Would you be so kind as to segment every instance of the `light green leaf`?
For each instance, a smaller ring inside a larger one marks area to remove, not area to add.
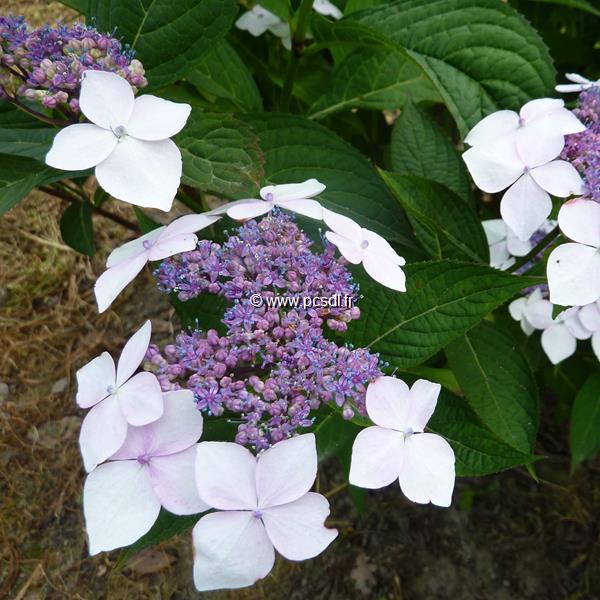
[[[258,145],[258,138],[248,125],[229,115],[202,113],[194,108],[186,126],[176,138],[176,142],[182,152],[183,164],[183,183],[205,191],[213,192],[229,198],[237,198],[255,193],[263,177],[263,157]]]
[[[596,372],[587,379],[576,396],[572,409],[571,416],[570,436],[571,458],[571,468],[573,472],[582,461],[594,455],[600,448],[600,372]]]
[[[472,206],[465,203],[461,198],[444,186],[420,177],[410,176],[399,176],[381,171],[382,177],[415,226],[415,234],[433,258],[454,258],[489,264],[489,249],[483,229]]]
[[[514,339],[501,328],[488,321],[482,321],[479,325],[449,344],[445,350],[451,367],[466,396],[467,401],[483,423],[503,441],[521,452],[532,453],[538,426],[539,417],[538,394],[535,378],[525,356]]]
[[[252,125],[259,135],[261,148],[265,156],[265,178],[270,184],[298,182],[314,177],[328,187],[320,196],[325,205],[354,219],[363,226],[378,232],[393,244],[406,248],[412,253],[419,252],[405,216],[368,160],[357,150],[326,128],[305,118],[279,114],[240,116]]]
[[[69,205],[63,212],[60,222],[61,235],[66,244],[77,251],[88,256],[94,256],[94,251],[92,213],[89,202],[80,202]]]
[[[192,71],[187,74],[186,79],[202,92],[220,98],[231,100],[238,110],[245,111],[258,111],[262,109],[262,101],[257,87],[250,72],[235,50],[224,39],[213,45],[201,58]]]
[[[368,347],[373,351],[381,353],[383,359],[401,368],[418,365],[473,327],[495,308],[509,299],[525,287],[539,283],[538,278],[512,276],[487,266],[447,260],[408,264],[404,269],[407,277],[407,292],[401,293],[386,289],[364,276],[359,277],[363,298],[360,303],[361,319],[350,323],[346,339],[357,346]]]
[[[464,400],[442,389],[434,414],[426,428],[445,437],[452,446],[456,457],[456,475],[461,476],[482,476],[511,468],[519,465],[532,463],[538,458],[528,454],[519,452],[499,439],[479,421],[475,414]]]
[[[238,3],[234,0],[149,0],[91,0],[87,16],[89,21],[95,17],[98,30],[110,32],[117,27],[117,35],[136,50],[136,56],[144,65],[149,84],[145,92],[163,87],[177,80],[193,69],[203,54],[225,35],[233,23],[238,11]]]
[[[406,48],[409,54],[426,72],[454,117],[462,135],[486,115],[501,108],[515,109],[532,98],[542,97],[552,93],[555,73],[547,48],[527,21],[506,4],[497,0],[401,0],[352,15],[352,19],[370,27]]]
[[[381,110],[404,106],[408,102],[435,101],[439,99],[439,95],[419,65],[409,57],[398,52],[391,52],[387,49],[375,49],[367,48],[354,51],[348,55],[333,72],[328,92],[312,105],[309,113],[312,118],[322,118],[332,113],[353,108],[363,108]]]
[[[391,159],[393,172],[400,175],[415,175],[435,181],[449,188],[468,203],[472,203],[472,194],[466,167],[460,155],[450,140],[435,124],[434,120],[414,104],[409,103],[403,109],[393,128],[391,144]]]

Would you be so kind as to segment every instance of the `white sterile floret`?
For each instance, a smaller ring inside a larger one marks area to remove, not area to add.
[[[425,427],[434,412],[441,385],[424,380],[417,380],[410,389],[403,381],[394,377],[382,376],[367,386],[366,405],[368,415],[375,425],[362,430],[355,439],[352,450],[349,482],[356,486],[373,489],[384,487],[398,479],[402,491],[409,500],[418,503],[430,503],[445,507],[450,506],[455,479],[455,458],[454,451],[445,439],[438,435],[424,432]]]
[[[100,313],[106,310],[112,303],[121,291],[131,282],[149,261],[157,261],[182,252],[194,250],[197,244],[197,237],[194,232],[201,230],[217,221],[220,217],[207,214],[191,214],[178,218],[167,226],[162,226],[113,250],[109,256],[106,263],[107,269],[97,280],[94,287],[94,292]]]
[[[584,340],[589,339],[593,334],[584,326],[579,317],[580,307],[572,307],[560,313],[542,333],[541,340],[542,348],[552,364],[557,364],[574,354],[577,346],[577,340]]]
[[[83,73],[79,103],[82,112],[90,122],[71,125],[59,131],[46,158],[46,163],[54,168],[66,170],[84,170],[95,167],[95,174],[100,186],[113,197],[139,206],[156,208],[166,211],[170,210],[180,182],[182,171],[182,160],[180,150],[170,138],[179,132],[185,125],[191,110],[188,104],[176,103],[146,94],[135,99],[131,86],[125,79],[114,73],[88,70]]]
[[[537,329],[544,329],[552,324],[552,304],[547,300],[543,298],[542,291],[537,287],[529,296],[516,299],[509,306],[509,312],[513,319],[520,322],[521,327],[524,333],[529,336]]]
[[[572,82],[571,84],[560,84],[555,87],[555,90],[561,93],[579,92],[587,90],[593,87],[600,87],[600,80],[592,81],[582,76],[575,73],[566,73],[565,75],[566,79]]]
[[[406,291],[405,275],[401,268],[405,263],[404,258],[398,255],[388,242],[378,234],[362,227],[352,219],[324,208],[323,213],[323,220],[331,230],[325,233],[327,240],[336,246],[344,258],[352,264],[362,264],[366,272],[376,281],[384,286],[397,291]]]
[[[600,296],[600,205],[592,200],[578,198],[564,204],[559,211],[558,221],[562,234],[574,241],[560,245],[551,252],[547,263],[547,275],[551,302],[563,306],[582,306],[596,301]]]

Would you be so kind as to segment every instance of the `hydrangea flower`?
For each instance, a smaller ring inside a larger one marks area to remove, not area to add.
[[[178,218],[167,226],[158,227],[152,231],[113,250],[108,257],[106,265],[107,269],[97,280],[94,287],[94,291],[100,314],[104,312],[112,303],[118,295],[137,275],[141,271],[148,261],[158,261],[178,253],[195,249],[197,242],[197,238],[194,232],[201,230],[218,220],[219,216],[212,216],[204,214],[192,214]]]
[[[359,291],[342,259],[336,259],[334,246],[328,243],[322,253],[313,252],[311,240],[296,226],[291,216],[275,209],[259,222],[249,221],[228,236],[223,246],[204,239],[199,242],[196,250],[171,257],[162,262],[156,273],[161,289],[175,293],[184,302],[203,294],[219,296],[228,302],[220,318],[225,330],[219,333],[215,330],[183,332],[161,352],[153,345],[148,352],[148,359],[164,390],[186,388],[194,392],[199,409],[213,415],[234,414],[239,423],[235,441],[262,450],[312,425],[314,412],[324,403],[337,405],[345,418],[352,418],[355,413],[365,414],[365,386],[381,374],[378,356],[365,349],[342,346],[326,338],[325,327],[343,333],[350,322],[361,317],[358,306],[304,307],[300,300],[317,296],[358,298]],[[266,299],[277,295],[299,300],[299,305],[284,307],[255,306],[250,300],[253,295]]]
[[[513,301],[509,305],[509,313],[514,320],[520,322],[521,328],[525,334],[529,336],[537,329],[543,329],[549,326],[552,322],[552,305],[548,300],[544,299],[540,288],[536,288],[533,292],[526,297],[519,298]]]
[[[267,213],[276,207],[288,210],[313,219],[321,220],[323,216],[323,209],[319,202],[312,198],[324,191],[326,186],[315,179],[310,179],[300,183],[264,186],[260,191],[261,199],[246,199],[233,202],[217,208],[209,213],[216,215],[226,213],[231,218],[238,220],[244,220],[258,217]]]
[[[553,250],[548,258],[547,273],[551,302],[563,306],[577,305],[582,306],[596,301],[600,296],[600,204],[593,201],[578,198],[564,204],[559,211],[558,222],[562,232],[573,241],[559,246]]]
[[[575,353],[577,345],[577,340],[582,340],[589,339],[592,334],[583,324],[579,317],[580,307],[572,307],[560,313],[555,319],[550,321],[543,330],[541,338],[542,348],[552,364],[558,364]]]
[[[571,84],[560,84],[555,86],[555,90],[561,93],[580,92],[587,90],[593,87],[600,87],[600,80],[592,81],[582,76],[575,73],[566,73],[565,75],[566,79],[572,82]]]
[[[79,98],[81,78],[84,71],[93,70],[114,72],[126,79],[135,91],[147,85],[143,67],[132,49],[122,45],[118,39],[98,32],[95,28],[78,23],[53,27],[46,25],[34,29],[30,28],[23,17],[0,16],[0,97],[12,100],[20,98],[39,102],[46,108],[66,107],[75,115],[79,114]]]
[[[169,139],[184,127],[191,110],[190,105],[171,102],[151,95],[135,98],[130,83],[115,73],[88,70],[84,72],[79,103],[81,110],[91,123],[78,123],[62,129],[55,137],[51,148],[46,157],[46,163],[54,168],[66,170],[85,170],[95,166],[95,174],[99,184],[105,191],[116,198],[139,206],[156,208],[166,211],[170,209],[179,185],[182,171],[181,153],[173,141]]]
[[[148,348],[151,334],[151,324],[148,320],[125,344],[116,368],[112,358],[106,351],[77,371],[78,390],[76,397],[77,404],[82,408],[92,408],[83,420],[79,440],[85,468],[88,472],[115,453],[122,445],[126,438],[128,425],[140,426],[148,424],[158,419],[163,414],[163,399],[160,384],[154,375],[146,371],[133,375],[142,361]]]
[[[164,393],[164,412],[158,420],[141,427],[129,426],[126,439],[118,451],[110,457],[109,461],[95,468],[86,478],[83,494],[83,504],[90,555],[132,544],[149,531],[158,516],[161,506],[173,514],[183,515],[201,513],[209,508],[199,497],[195,483],[195,466],[197,442],[202,433],[203,421],[201,413],[196,409],[192,393],[186,390]]]
[[[564,108],[563,100],[541,99],[526,103],[519,114],[512,111],[499,111],[485,118],[470,131],[465,141],[473,146],[463,154],[463,158],[477,186],[485,192],[495,193],[509,187],[501,199],[500,210],[502,218],[520,240],[527,241],[550,214],[552,207],[550,194],[560,197],[566,197],[583,192],[582,180],[574,167],[566,161],[556,160],[564,146],[564,135],[585,130],[585,126],[571,112]]]
[[[344,258],[352,264],[362,264],[368,274],[378,283],[394,290],[404,292],[406,290],[404,273],[400,267],[405,264],[404,258],[400,257],[385,239],[374,232],[363,228],[357,223],[349,218],[329,210],[323,208],[323,220],[331,230],[325,233],[327,240],[336,246]]]
[[[317,454],[314,434],[305,434],[278,443],[256,457],[240,445],[224,442],[203,442],[198,445],[196,464],[196,481],[201,499],[218,511],[202,517],[193,530],[194,556],[194,584],[199,591],[246,587],[265,577],[272,569],[276,550],[287,559],[297,561],[311,558],[321,553],[337,537],[337,530],[325,528],[324,522],[330,512],[328,500],[320,494],[309,491],[314,483],[317,471]]]
[[[360,432],[353,443],[349,480],[351,484],[361,487],[374,489],[386,486],[398,479],[402,491],[409,500],[419,503],[431,503],[445,507],[450,506],[455,478],[455,457],[452,448],[443,437],[430,433],[424,433],[425,426],[434,412],[441,385],[423,380],[417,380],[410,389],[403,381],[394,377],[382,376],[370,384],[367,390],[366,404],[368,415],[375,425]]]
[[[591,345],[594,352],[600,362],[600,300],[582,307],[578,314],[580,322],[588,331],[592,332],[591,341]]]

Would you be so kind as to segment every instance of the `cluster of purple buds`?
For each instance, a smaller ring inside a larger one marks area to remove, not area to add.
[[[139,60],[135,59],[133,50],[122,45],[118,39],[99,32],[92,27],[77,23],[70,26],[59,24],[55,27],[46,25],[33,29],[28,26],[23,17],[0,17],[0,98],[16,99],[21,98],[42,103],[45,108],[51,109],[67,105],[72,113],[79,114],[78,100],[82,73],[88,69],[114,72],[126,79],[136,90],[147,85],[143,66]]]
[[[366,414],[365,395],[368,384],[381,375],[379,356],[364,349],[340,345],[325,336],[325,325],[335,331],[345,331],[348,322],[360,318],[357,306],[317,308],[256,306],[250,299],[254,293],[266,298],[275,296],[304,297],[358,296],[358,289],[346,267],[344,259],[335,259],[333,246],[327,243],[322,253],[311,252],[312,243],[290,217],[275,210],[259,222],[249,221],[242,226],[222,245],[204,240],[198,243],[197,249],[165,260],[155,272],[162,290],[177,293],[180,299],[186,301],[202,293],[219,295],[229,301],[222,320],[224,331],[220,333],[215,330],[183,332],[161,352],[157,346],[150,346],[147,357],[164,390],[186,388],[193,391],[199,408],[211,415],[227,417],[238,424],[236,442],[262,450],[314,423],[314,411],[324,404],[336,405],[346,419]]]
[[[587,127],[585,131],[567,136],[565,147],[560,157],[571,162],[584,178],[586,189],[585,196],[600,203],[600,87],[594,86],[581,93],[578,100],[578,106],[573,111],[576,115]]]

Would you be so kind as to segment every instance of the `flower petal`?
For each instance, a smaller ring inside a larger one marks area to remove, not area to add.
[[[552,303],[547,300],[543,299],[528,305],[525,311],[526,320],[530,323],[533,328],[540,330],[545,329],[551,325],[553,320],[552,315],[553,308]]]
[[[126,125],[126,130],[128,134],[141,140],[152,141],[164,140],[173,136],[183,129],[191,112],[190,104],[172,102],[152,95],[144,95],[135,99],[132,115]]]
[[[522,107],[519,113],[520,117],[524,120],[526,125],[535,120],[556,112],[564,107],[564,102],[562,99],[544,98],[539,98],[528,102]]]
[[[341,19],[343,15],[342,11],[338,7],[328,0],[315,0],[313,5],[313,9],[320,14],[326,16],[330,16],[337,20]]]
[[[398,431],[404,430],[408,425],[407,421],[409,412],[410,396],[409,388],[405,382],[395,377],[387,376],[380,376],[368,385],[366,393],[366,407],[368,415],[375,424],[385,428],[394,429]]]
[[[262,517],[267,534],[278,552],[283,555],[286,559],[298,561],[315,557],[326,549],[336,537],[338,533],[336,529],[329,529],[324,526],[324,522],[330,512],[329,502],[323,495],[310,492],[295,501],[263,510]]]
[[[437,404],[438,397],[441,389],[441,385],[427,380],[419,379],[413,383],[409,393],[409,408],[407,418],[407,426],[415,432],[423,432],[426,425],[433,413]]]
[[[576,339],[563,324],[558,324],[550,327],[543,331],[541,338],[541,344],[544,351],[551,362],[556,365],[575,353],[577,343]]]
[[[547,267],[547,274],[551,303],[563,306],[582,306],[595,301],[600,297],[600,255],[596,249],[585,245],[573,243],[567,243],[559,246],[553,250],[548,258]]]
[[[164,407],[162,392],[160,385],[156,376],[152,373],[142,371],[131,378],[118,388],[118,397],[121,410],[128,423],[135,426],[142,426],[154,422],[162,416]]]
[[[95,358],[77,371],[76,375],[78,386],[76,401],[81,408],[89,408],[105,398],[111,393],[108,390],[109,386],[115,386],[115,367],[113,359],[107,352],[103,352],[101,355]]]
[[[256,460],[249,450],[237,444],[228,442],[203,442],[198,445],[195,470],[196,474],[196,481],[201,499],[212,507],[225,510],[255,509],[257,505],[256,482],[255,476],[256,466]]]
[[[168,238],[161,237],[152,247],[149,252],[148,257],[150,261],[158,261],[180,253],[195,250],[199,239],[194,233],[183,234],[175,235]]]
[[[592,337],[591,342],[592,349],[597,359],[600,361],[600,330],[594,333]]]
[[[523,172],[524,165],[517,155],[515,143],[512,137],[509,141],[503,140],[490,147],[473,147],[463,153],[462,157],[476,185],[482,190],[489,193],[496,193],[506,188],[515,182]]]
[[[552,204],[550,197],[532,178],[529,174],[525,174],[503,194],[500,206],[500,212],[508,227],[512,229],[518,238],[524,241],[529,239],[537,230],[551,212]]]
[[[524,163],[531,168],[540,166],[551,161],[559,156],[565,144],[565,140],[563,135],[557,128],[552,119],[542,118],[518,130],[516,136],[516,144],[519,155]]]
[[[161,236],[161,240],[166,239],[183,234],[195,233],[211,225],[220,219],[221,217],[217,215],[212,215],[209,213],[203,213],[199,214],[189,214],[178,218],[169,224],[164,232]]]
[[[284,504],[296,500],[308,492],[314,483],[317,472],[317,462],[316,441],[313,433],[309,433],[278,442],[258,456],[256,470],[256,488],[259,507],[269,507]]]
[[[52,145],[45,158],[46,165],[63,170],[84,170],[96,166],[105,160],[114,150],[117,144],[117,138],[112,132],[89,123],[73,124],[62,129],[55,136]]]
[[[356,486],[371,489],[377,489],[388,485],[398,478],[404,459],[404,443],[403,434],[397,431],[376,426],[363,429],[357,436],[353,443],[349,478],[349,482]]]
[[[323,209],[321,205],[318,201],[310,199],[291,199],[285,200],[275,201],[275,204],[281,208],[288,210],[315,220],[322,220],[323,214]]]
[[[516,112],[508,110],[500,110],[489,115],[477,123],[470,131],[467,135],[464,142],[472,146],[489,145],[495,143],[499,138],[507,135],[516,133],[519,125],[519,116]]]
[[[540,187],[554,196],[565,197],[583,193],[584,189],[583,182],[577,170],[568,162],[561,160],[556,160],[535,168],[530,171],[531,176]]]
[[[127,423],[121,412],[116,395],[112,395],[101,402],[92,407],[85,417],[82,423],[79,438],[79,443],[85,469],[89,472],[94,469],[97,465],[110,457],[122,446],[127,434]]]
[[[558,215],[558,222],[561,230],[564,235],[576,242],[597,248],[600,247],[600,204],[594,201],[577,198],[565,203],[561,208]]]
[[[508,307],[509,313],[512,318],[516,321],[521,321],[524,315],[525,309],[527,305],[527,300],[524,296],[511,302]]]
[[[522,108],[521,113],[522,115],[526,114],[525,118],[527,127],[532,126],[537,129],[542,137],[544,131],[548,132],[555,131],[562,135],[574,134],[584,131],[586,128],[579,120],[573,112],[564,107],[564,101],[557,99],[539,99],[530,102]],[[545,142],[547,138],[541,137],[539,138]]]
[[[579,313],[579,318],[583,326],[590,331],[595,332],[600,330],[600,306],[598,302],[595,302],[582,307]]]
[[[260,200],[250,200],[234,205],[236,206],[230,206],[227,210],[227,215],[231,218],[237,220],[242,220],[251,219],[265,214],[273,209],[274,205],[272,203]]]
[[[325,208],[323,208],[323,219],[326,225],[335,233],[351,241],[358,245],[362,240],[362,229],[359,224],[350,218]]]
[[[196,446],[194,445],[185,450],[166,456],[152,457],[148,465],[154,490],[162,505],[171,513],[181,515],[196,514],[208,510],[209,506],[202,501],[198,494],[194,473],[196,454]]]
[[[144,245],[145,241],[149,244],[153,244],[166,228],[165,226],[157,228],[142,236],[126,243],[114,249],[109,255],[106,262],[106,266],[110,268],[142,254],[147,254],[148,250]]]
[[[239,17],[235,23],[235,25],[238,29],[245,30],[255,37],[262,35],[270,26],[278,24],[281,20],[275,15],[259,5],[255,5],[252,9],[246,12]]]
[[[263,523],[248,511],[229,511],[208,514],[201,518],[193,530],[194,560],[194,583],[198,591],[207,591],[227,588],[232,589],[249,586],[268,575],[273,566],[275,555],[273,546],[267,535]]]
[[[326,186],[313,178],[300,183],[273,185],[266,186],[260,189],[260,196],[265,200],[271,200],[267,195],[272,194],[272,200],[277,203],[283,201],[305,199],[311,198],[319,194],[325,190]]]
[[[123,348],[118,362],[116,383],[119,387],[128,380],[138,368],[143,360],[149,345],[151,336],[151,321],[147,320],[129,339]]]
[[[137,275],[144,267],[147,262],[147,253],[141,253],[129,259],[125,260],[106,270],[96,281],[94,288],[94,292],[99,312],[101,313],[108,309],[119,294]]]
[[[106,71],[87,70],[82,74],[81,92],[79,98],[79,103],[82,113],[93,123],[107,130],[115,129],[120,126],[125,126],[129,120],[134,106],[134,94],[130,85],[126,80],[115,73]]]
[[[455,457],[452,448],[444,438],[435,434],[427,433],[421,433],[410,436],[405,442],[405,459],[399,477],[400,487],[407,498],[413,502],[425,504],[430,502],[436,505],[446,507],[450,506],[455,482]]]
[[[89,550],[91,555],[132,544],[149,531],[158,516],[160,509],[160,503],[152,487],[148,468],[135,461],[117,461],[101,465],[88,475],[84,485],[83,496],[83,506],[89,543]]]
[[[580,308],[574,307],[565,311],[558,316],[558,319],[561,319],[569,332],[578,340],[584,340],[589,339],[592,335],[592,331],[589,330],[584,326],[579,317]]]
[[[96,177],[101,187],[115,198],[143,207],[155,208],[169,212],[181,179],[182,167],[181,153],[175,143],[168,139],[159,141],[142,141],[129,136],[123,136],[111,155],[96,167]]]
[[[343,257],[352,264],[358,264],[362,261],[363,255],[362,251],[355,241],[348,239],[343,236],[331,231],[327,231],[325,234],[326,239],[335,246],[336,246]]]
[[[362,263],[365,270],[369,275],[373,279],[382,285],[390,289],[401,292],[406,292],[406,277],[400,266],[387,259],[369,252],[364,252]]]
[[[366,248],[366,253],[380,256],[392,262],[396,265],[403,266],[406,262],[404,258],[398,255],[397,253],[385,238],[370,230],[363,228],[361,230],[361,239],[363,243],[367,241]]]

